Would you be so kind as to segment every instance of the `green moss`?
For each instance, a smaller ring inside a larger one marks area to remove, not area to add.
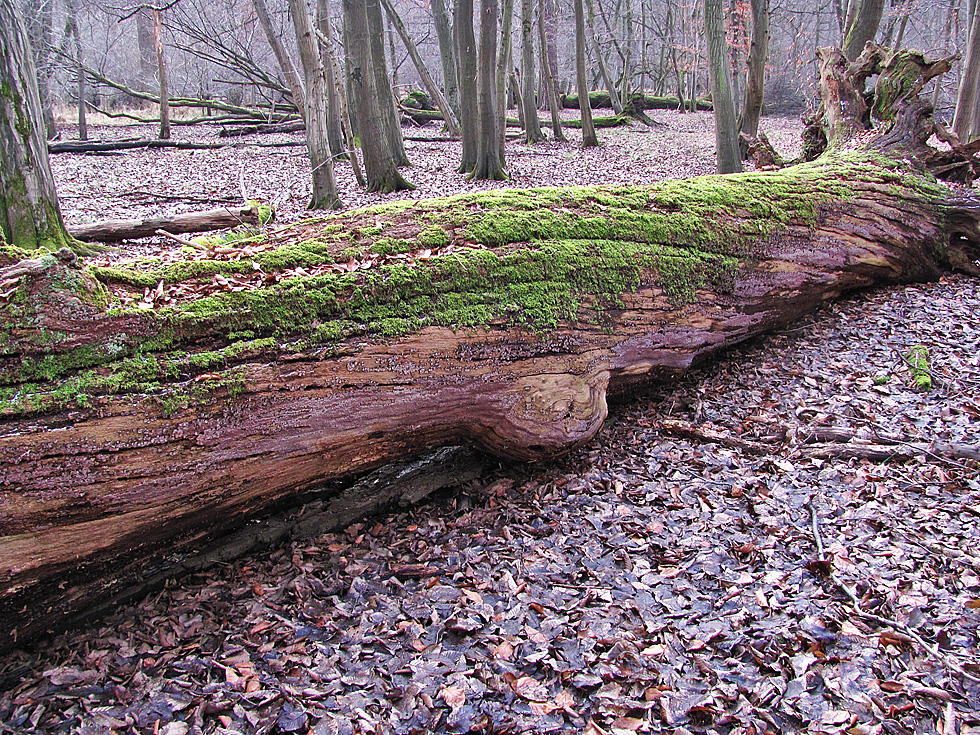
[[[429,248],[434,249],[448,245],[450,242],[450,235],[441,227],[433,225],[423,229],[418,235],[416,239],[417,245],[421,248]]]
[[[141,330],[112,334],[103,344],[30,358],[3,381],[30,383],[0,397],[0,404],[15,412],[41,407],[107,393],[165,393],[175,407],[215,395],[213,379],[177,398],[170,393],[200,374],[227,373],[241,362],[319,347],[333,350],[344,341],[371,336],[391,338],[435,325],[460,328],[500,324],[544,331],[575,321],[602,325],[623,303],[623,295],[641,288],[660,289],[667,309],[693,301],[700,288],[722,293],[731,288],[743,263],[765,255],[771,238],[788,227],[814,223],[823,207],[840,206],[853,195],[845,182],[850,174],[871,177],[891,187],[934,187],[866,156],[838,157],[781,171],[695,179],[642,187],[608,186],[519,191],[498,190],[422,202],[398,203],[311,220],[301,226],[305,240],[261,253],[254,258],[265,273],[319,265],[372,252],[391,254],[407,249],[473,241],[486,248],[461,248],[448,255],[412,264],[396,263],[348,273],[289,278],[256,290],[221,292],[181,304],[139,314]],[[201,261],[173,264],[146,261],[123,268],[92,270],[102,281],[150,286],[225,273],[253,272],[252,258],[244,261]],[[407,235],[358,239],[359,247],[341,251],[348,226]],[[38,331],[36,339],[56,346],[64,337]],[[8,323],[25,325],[26,313],[17,312]],[[71,374],[65,386],[55,385],[62,376]],[[826,176],[830,164],[841,179]],[[115,316],[129,318],[127,310],[114,310]],[[245,389],[237,383],[220,391]]]
[[[914,384],[917,389],[921,391],[927,391],[931,389],[932,385],[932,380],[929,359],[929,352],[927,347],[920,344],[912,347],[908,353],[906,359],[910,368]]]

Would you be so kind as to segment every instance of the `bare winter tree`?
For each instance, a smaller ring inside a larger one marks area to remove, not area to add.
[[[770,29],[769,0],[751,0],[752,32],[748,57],[744,103],[742,109],[740,131],[751,137],[755,137],[758,133],[759,120],[762,112],[764,92],[765,69],[768,53]]]
[[[526,143],[535,143],[544,139],[538,119],[535,92],[536,70],[534,60],[533,29],[533,10],[535,0],[521,0],[521,38],[522,48],[521,81],[521,106],[523,110]]]
[[[499,127],[500,123],[497,106],[496,82],[497,56],[497,30],[499,10],[497,0],[480,0],[480,33],[478,83],[478,103],[479,135],[476,161],[471,175],[473,179],[490,180],[503,180],[507,177],[502,164],[503,157]]]
[[[289,88],[293,101],[304,120],[306,119],[306,92],[302,81],[283,43],[282,38],[274,26],[265,0],[253,0],[253,4],[257,17]]]
[[[75,244],[65,231],[53,178],[49,165],[46,140],[42,123],[42,111],[33,56],[20,14],[13,0],[0,0],[0,96],[0,238],[4,243],[29,250],[44,248],[51,250]]]
[[[377,88],[378,76],[375,72],[374,61],[369,35],[367,0],[343,0],[344,20],[346,31],[349,87],[352,91],[368,191],[386,192],[415,188],[401,176],[384,129],[383,112],[379,104],[381,97]]]
[[[455,0],[455,4],[453,29],[459,77],[460,105],[460,120],[462,148],[460,172],[470,172],[476,164],[479,129],[477,103],[477,64],[476,41],[473,28],[473,0]]]
[[[980,2],[971,2],[972,14],[969,30],[967,51],[958,92],[953,128],[961,142],[965,143],[980,136]]]
[[[717,168],[719,173],[731,173],[741,171],[741,157],[738,142],[738,131],[732,93],[731,68],[727,48],[722,0],[705,0],[704,6],[705,18],[704,22],[714,111]]]
[[[455,114],[459,117],[460,107],[457,62],[451,20],[445,4],[445,0],[431,0],[430,6],[437,35],[446,98]]]
[[[577,90],[581,115],[583,139],[582,143],[583,147],[599,146],[592,117],[588,83],[586,75],[586,53],[585,20],[583,4],[583,0],[574,0],[575,28],[575,49]]]
[[[289,0],[289,8],[294,27],[306,84],[305,98],[301,98],[300,103],[305,105],[305,132],[312,173],[312,195],[309,209],[339,208],[341,204],[336,183],[331,152],[327,135],[329,109],[327,76],[321,57],[306,0]]]
[[[877,32],[882,16],[884,8],[884,0],[850,0],[843,46],[844,55],[852,61],[858,57],[864,48],[867,42],[873,40]]]

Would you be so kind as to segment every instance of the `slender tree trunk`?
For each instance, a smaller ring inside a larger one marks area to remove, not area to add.
[[[397,92],[399,84],[398,77],[399,63],[396,54],[396,50],[394,38],[394,33],[390,15],[387,19],[387,31],[388,47],[391,69],[391,84],[395,98],[396,106],[398,101]]]
[[[848,16],[847,29],[843,45],[844,53],[848,60],[853,61],[858,57],[863,50],[867,42],[873,40],[877,32],[884,9],[884,0],[851,0]]]
[[[327,95],[327,135],[329,150],[335,159],[348,157],[348,147],[344,142],[343,124],[344,108],[341,99],[342,89],[337,83],[337,77],[332,56],[332,46],[330,41],[332,37],[330,0],[317,0],[316,5],[315,31],[321,40],[319,45],[321,60],[326,75]],[[360,172],[355,165],[355,173]]]
[[[980,135],[980,76],[980,3],[975,3],[969,29],[967,51],[960,82],[953,125],[953,130],[963,144]]]
[[[386,137],[383,119],[384,114],[380,107],[382,100],[377,88],[378,76],[375,72],[372,45],[369,39],[368,9],[366,0],[343,0],[343,4],[348,45],[347,54],[349,75],[358,124],[358,136],[360,140],[368,191],[387,192],[415,188],[401,176],[389,141]]]
[[[50,82],[54,68],[52,56],[54,8],[54,2],[50,0],[28,0],[22,7],[27,15],[24,19],[26,32],[32,47],[42,108],[43,122],[48,139],[53,139],[57,134],[53,110],[53,99],[50,89]]]
[[[545,25],[545,4],[548,0],[539,0],[538,33],[539,40],[541,75],[551,117],[554,139],[565,143],[567,139],[563,132],[554,78],[553,78],[547,56],[547,39]]]
[[[384,9],[398,33],[416,68],[427,92],[443,115],[448,133],[456,138],[460,133],[456,118],[448,102],[432,78],[423,60],[404,23],[396,11],[391,0],[381,0]]]
[[[513,55],[513,34],[514,0],[502,0],[500,45],[495,80],[497,104],[499,144],[499,149],[501,157],[500,166],[505,169],[504,151],[505,153],[507,111],[509,106],[508,89],[512,87],[519,92],[513,96],[518,100],[517,106],[522,128],[524,124],[519,90],[514,72]]]
[[[42,117],[42,109],[32,50],[15,0],[0,0],[0,90],[4,90],[0,97],[0,241],[27,250],[42,248],[53,250],[73,243],[65,231],[49,161]]]
[[[456,0],[454,19],[454,32],[459,73],[459,84],[461,107],[460,117],[462,149],[460,172],[470,172],[476,164],[479,132],[477,93],[477,67],[476,44],[473,28],[473,0]]]
[[[78,30],[77,15],[77,6],[75,0],[67,0],[65,6],[66,21],[65,26],[65,40],[72,37],[75,54],[75,66],[77,102],[78,140],[88,140],[87,129],[86,106],[86,89],[83,53]]]
[[[167,75],[167,70],[162,39],[162,20],[160,11],[155,9],[153,13],[154,45],[157,63],[160,105],[160,118],[159,139],[170,139],[169,89]]]
[[[741,158],[738,140],[738,131],[732,95],[731,70],[726,40],[722,0],[705,0],[704,7],[705,17],[704,21],[715,124],[716,154],[718,173],[731,173],[741,171]]]
[[[589,94],[589,87],[586,76],[586,53],[585,22],[583,0],[574,0],[576,56],[576,79],[582,125],[583,147],[599,146],[593,122]]]
[[[148,6],[144,6],[135,15],[137,35],[137,43],[139,54],[139,80],[143,89],[150,92],[156,85],[157,70],[153,11]]]
[[[752,28],[744,101],[740,128],[742,132],[751,137],[757,137],[758,127],[763,105],[765,69],[768,54],[769,36],[769,0],[751,0]]]
[[[332,157],[327,137],[328,115],[327,80],[311,18],[306,0],[289,0],[289,8],[295,30],[297,43],[306,84],[305,105],[305,132],[312,173],[312,195],[308,209],[340,208],[341,204],[337,188]]]
[[[404,147],[401,125],[391,81],[387,67],[384,45],[384,16],[379,0],[365,0],[373,66],[377,99],[382,116],[381,120],[383,133],[397,166],[410,166],[411,164]]]
[[[533,0],[521,0],[521,26],[522,64],[521,79],[522,83],[521,98],[521,106],[524,113],[525,139],[527,143],[535,143],[545,139],[541,130],[538,118],[535,91],[536,68],[534,62],[533,29]]]
[[[616,114],[622,114],[624,109],[623,105],[615,85],[608,74],[599,42],[595,25],[594,0],[588,0],[588,26],[593,45],[593,50],[600,75],[604,85],[607,90],[610,97],[610,102]]]
[[[505,180],[506,176],[502,163],[503,153],[501,149],[499,127],[500,123],[497,106],[496,73],[498,63],[497,44],[498,7],[497,0],[480,0],[480,28],[479,63],[477,85],[478,98],[479,136],[477,150],[477,159],[470,177],[479,180]]]
[[[346,92],[346,75],[342,72],[334,50],[333,43],[332,29],[329,22],[325,23],[321,22],[318,28],[318,34],[322,51],[326,54],[326,62],[332,72],[327,79],[332,79],[335,95],[339,103],[339,121],[345,154],[349,158],[356,181],[359,186],[366,187],[367,183],[360,165],[355,138],[352,125],[352,116]],[[330,18],[330,0],[318,0],[318,9],[322,4],[322,10],[319,14],[321,20]]]
[[[633,76],[633,60],[632,53],[634,42],[634,29],[632,3],[628,3],[624,20],[623,67],[620,82],[619,94],[622,101],[627,101],[632,90],[631,88]],[[640,91],[643,91],[642,75],[641,74],[640,87]]]
[[[444,0],[431,0],[430,5],[437,36],[443,75],[443,81],[446,99],[458,119],[460,114],[460,106],[457,63],[452,25]]]
[[[945,49],[949,47],[950,40],[954,18],[959,4],[959,0],[949,0],[947,7],[946,19],[944,25],[944,35],[943,48]],[[937,78],[934,83],[933,94],[932,92],[931,103],[934,109],[938,108],[939,98],[942,88],[942,78]]]
[[[273,26],[265,0],[253,0],[253,4],[259,23],[262,27],[268,42],[277,60],[280,69],[290,90],[293,102],[302,118],[306,121],[306,91],[292,60],[283,45],[280,34]]]

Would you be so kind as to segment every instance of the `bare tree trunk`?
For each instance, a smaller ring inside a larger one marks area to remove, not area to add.
[[[25,20],[25,28],[32,47],[42,110],[43,122],[48,139],[53,139],[57,134],[53,110],[53,99],[50,89],[50,81],[54,67],[52,55],[53,35],[53,13],[54,3],[50,0],[30,0],[22,6],[27,14]]]
[[[731,70],[726,40],[722,0],[705,0],[704,7],[705,17],[704,22],[715,125],[716,155],[718,172],[723,174],[742,171],[741,156],[738,141],[738,131],[732,95]]]
[[[527,143],[535,143],[545,139],[539,124],[535,94],[536,68],[534,62],[533,27],[533,6],[534,0],[521,0],[521,27],[522,61],[521,80],[522,84],[521,97],[521,104],[524,114],[525,139]]]
[[[980,84],[980,3],[975,3],[969,29],[967,54],[963,65],[953,125],[953,130],[961,142],[965,143],[980,135]]]
[[[498,64],[497,43],[498,8],[497,0],[480,0],[480,29],[479,62],[477,85],[478,99],[479,136],[477,150],[477,158],[470,178],[481,180],[505,180],[506,176],[502,162],[503,154],[499,127],[500,123],[498,111],[496,87],[496,72]]]
[[[763,105],[765,70],[768,55],[769,35],[769,0],[751,0],[752,28],[745,93],[740,130],[748,136],[757,137],[758,127]]]
[[[379,0],[365,0],[373,69],[378,104],[381,114],[382,132],[397,166],[411,166],[410,161],[405,150],[401,129],[401,124],[393,89],[387,66],[384,45],[384,16]]]
[[[867,42],[873,40],[877,32],[883,12],[885,0],[851,0],[848,16],[847,28],[843,45],[843,51],[848,60],[853,61],[861,54]]]
[[[153,14],[154,45],[157,64],[159,88],[160,120],[160,126],[159,139],[170,139],[169,89],[167,75],[167,70],[162,39],[162,26],[161,11],[154,9]]]
[[[332,41],[331,14],[329,0],[317,0],[316,9],[315,30],[320,38],[321,60],[325,70],[327,89],[327,135],[329,150],[335,159],[348,157],[348,147],[344,144],[343,121],[345,106],[342,101],[342,89],[339,85],[332,55]],[[359,176],[359,169],[355,164],[355,174]],[[349,148],[354,148],[352,143]]]
[[[339,208],[341,203],[337,188],[331,152],[327,138],[328,116],[327,80],[311,18],[306,0],[289,0],[289,8],[294,28],[306,85],[305,104],[306,138],[312,176],[312,194],[308,209],[326,209]]]
[[[498,61],[495,78],[498,121],[499,149],[501,157],[500,164],[501,168],[505,168],[504,156],[506,139],[507,111],[509,104],[508,90],[512,87],[519,90],[514,72],[513,55],[513,34],[514,0],[502,0],[500,45],[498,55]],[[517,106],[522,128],[524,124],[519,92],[515,96],[518,100]]]
[[[39,248],[54,250],[73,243],[65,231],[49,161],[33,55],[19,11],[12,0],[0,0],[0,96],[0,242],[28,250]]]
[[[144,90],[150,90],[154,89],[157,73],[153,11],[150,7],[144,6],[135,15],[139,56],[139,80]]]
[[[66,18],[65,29],[66,41],[68,36],[72,36],[75,54],[75,65],[77,100],[78,139],[83,141],[88,140],[86,112],[86,90],[83,53],[77,23],[77,6],[75,0],[67,0],[65,7]]]
[[[279,33],[273,26],[265,0],[253,0],[253,4],[259,23],[262,27],[268,42],[273,51],[290,91],[293,101],[301,117],[306,121],[306,91],[292,60],[284,47]]]
[[[460,106],[457,61],[452,26],[449,14],[446,9],[445,0],[431,0],[430,5],[437,36],[443,75],[443,82],[446,99],[458,118],[460,114]]]
[[[586,53],[585,22],[583,0],[574,0],[575,28],[576,54],[576,79],[582,125],[583,147],[599,146],[592,118],[591,105],[589,97],[589,87],[586,76]]]
[[[541,7],[543,11],[544,33],[546,41],[541,51],[548,65],[556,98],[559,93],[557,82],[558,78],[558,53],[556,39],[558,20],[555,10],[555,0],[544,0]]]
[[[456,0],[453,25],[459,74],[459,83],[461,112],[460,116],[462,148],[460,172],[470,172],[476,164],[479,132],[477,95],[477,63],[476,42],[473,29],[473,0]]]
[[[353,94],[368,191],[386,192],[415,188],[399,174],[390,139],[386,135],[381,105],[384,101],[377,88],[378,76],[374,67],[375,61],[369,35],[368,9],[366,0],[343,0],[343,4],[348,46],[347,52],[349,80]],[[390,97],[390,89],[384,92]]]
[[[329,22],[322,22],[330,17],[330,0],[318,0],[318,11],[320,22],[318,26],[318,32],[321,48],[327,57],[326,62],[333,73],[327,77],[332,80],[335,96],[339,102],[339,120],[345,153],[350,160],[355,179],[359,186],[366,187],[367,183],[360,165],[352,122],[352,116],[346,92],[346,75],[342,72],[334,50],[333,43],[332,29]]]
[[[396,29],[418,72],[427,92],[443,115],[448,133],[455,137],[460,135],[458,124],[448,102],[432,78],[416,46],[406,28],[404,23],[396,11],[391,0],[380,0],[390,20]]]
[[[595,21],[594,4],[593,0],[587,0],[588,4],[588,27],[593,46],[593,50],[600,75],[609,94],[612,107],[616,114],[622,114],[624,109],[622,101],[620,98],[615,84],[608,75],[597,33],[595,25]]]
[[[672,7],[668,4],[666,15],[666,25],[670,32],[669,56],[676,80],[676,94],[678,102],[678,112],[682,113],[686,112],[686,108],[684,91],[683,76],[677,56],[676,27],[672,18]]]
[[[545,27],[545,16],[544,7],[547,0],[539,0],[538,33],[539,40],[541,75],[551,117],[554,139],[565,143],[567,139],[563,132],[559,106],[555,87],[555,83],[547,56],[547,39]]]

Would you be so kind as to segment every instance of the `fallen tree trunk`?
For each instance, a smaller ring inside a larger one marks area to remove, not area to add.
[[[238,226],[244,224],[257,225],[262,222],[262,207],[256,203],[238,207],[222,207],[210,210],[132,220],[108,220],[82,225],[69,225],[67,229],[72,236],[81,241],[109,243],[154,236],[160,229],[172,234],[202,232]]]
[[[271,134],[300,132],[305,131],[305,122],[302,120],[293,120],[288,122],[268,124],[256,124],[225,128],[222,128],[219,133],[219,137],[236,137],[253,134]]]
[[[230,143],[222,142],[204,142],[176,141],[168,139],[148,139],[144,140],[98,141],[67,141],[47,144],[49,153],[83,153],[106,152],[136,149],[159,149],[168,148],[185,150],[208,149],[227,147]]]
[[[628,105],[640,110],[676,110],[680,106],[677,98],[673,96],[664,97],[647,94],[633,93],[628,100]],[[589,93],[590,105],[593,109],[598,108],[613,108],[609,93],[605,91],[594,91]],[[578,95],[574,92],[562,97],[562,106],[567,109],[579,109]],[[709,100],[699,99],[696,103],[697,110],[710,111],[714,108]]]
[[[592,438],[606,417],[606,397],[650,380],[668,380],[753,335],[784,325],[832,298],[855,289],[934,278],[953,262],[975,270],[980,203],[974,191],[937,184],[921,164],[932,123],[926,108],[903,96],[894,123],[860,150],[844,153],[834,144],[821,160],[787,169],[671,182],[653,186],[493,191],[424,202],[403,201],[307,221],[256,240],[240,260],[200,260],[170,264],[82,265],[67,252],[15,263],[0,268],[0,427],[0,643],[43,631],[68,616],[139,585],[153,567],[198,555],[202,546],[327,480],[351,477],[399,458],[461,441],[508,458],[527,460],[553,456]]]
[[[400,106],[401,111],[414,122],[421,125],[434,121],[445,121],[442,113],[436,110],[426,110],[408,107]],[[631,116],[627,114],[595,117],[592,119],[596,128],[607,128],[623,126],[628,124]],[[571,128],[581,128],[581,120],[563,120],[561,126]],[[518,118],[506,118],[506,126],[515,128],[524,127]],[[542,120],[540,124],[544,127],[546,123]]]

